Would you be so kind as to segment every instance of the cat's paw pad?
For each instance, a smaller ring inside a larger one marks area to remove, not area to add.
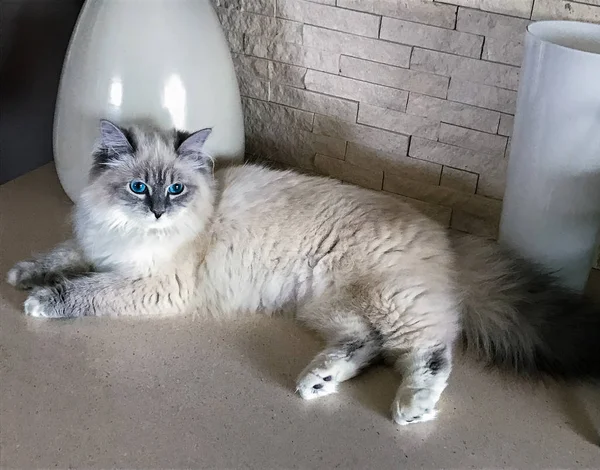
[[[9,284],[20,289],[30,289],[35,283],[35,279],[39,277],[39,271],[37,263],[34,261],[21,261],[8,271],[6,279]]]
[[[297,382],[296,392],[304,399],[307,400],[316,398],[334,393],[336,393],[338,383],[330,372],[326,370],[314,369],[306,372],[301,375]]]
[[[50,318],[56,318],[60,317],[56,307],[57,305],[57,294],[55,290],[50,288],[37,288],[28,297],[24,303],[24,310],[26,314],[33,317]]]
[[[395,399],[392,406],[392,415],[394,422],[400,425],[405,425],[429,421],[435,419],[437,412],[435,409],[435,401],[433,398],[434,394],[429,389],[415,390],[403,390],[401,389]]]

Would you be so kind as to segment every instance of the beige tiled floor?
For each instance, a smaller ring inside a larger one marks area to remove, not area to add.
[[[24,294],[0,284],[1,466],[7,468],[57,467],[198,468],[351,468],[355,469],[422,468],[600,468],[600,392],[591,388],[546,388],[514,383],[484,371],[468,360],[459,363],[441,404],[441,417],[434,423],[398,428],[390,421],[388,411],[398,380],[389,369],[377,368],[343,386],[340,394],[313,402],[304,402],[292,393],[294,378],[320,346],[314,337],[288,321],[256,318],[234,324],[219,325],[199,319],[137,320],[86,319],[70,321],[42,321],[27,318],[20,312]],[[5,272],[11,264],[37,250],[45,250],[67,235],[66,218],[70,205],[57,184],[51,165],[0,188],[0,272]]]

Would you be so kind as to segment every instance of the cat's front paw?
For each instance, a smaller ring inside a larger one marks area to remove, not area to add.
[[[36,285],[40,277],[40,270],[38,264],[34,261],[22,261],[15,264],[15,266],[8,271],[6,279],[9,284],[20,289],[30,289]]]
[[[434,420],[438,411],[435,410],[436,400],[432,391],[428,389],[417,390],[400,388],[394,401],[392,407],[392,419],[398,424],[405,425]]]
[[[33,317],[52,318],[60,318],[64,316],[61,313],[60,305],[61,301],[59,293],[57,289],[48,287],[44,287],[33,290],[24,303],[24,310],[26,314]]]

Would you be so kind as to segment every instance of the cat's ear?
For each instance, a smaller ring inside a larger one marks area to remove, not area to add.
[[[133,153],[133,146],[125,131],[116,125],[105,119],[100,120],[100,132],[101,136],[100,143],[100,147],[104,149],[114,156]]]
[[[204,145],[206,141],[212,132],[212,128],[206,128],[193,133],[189,133],[178,131],[177,136],[176,150],[180,156],[197,153],[202,153]]]
[[[192,160],[194,164],[199,170],[208,171],[212,171],[213,165],[213,161],[211,157],[205,153],[203,149],[206,141],[212,132],[212,128],[206,128],[190,134],[178,130],[175,143],[177,153],[180,157]]]
[[[93,176],[98,174],[112,166],[118,165],[127,158],[133,158],[134,148],[134,144],[128,132],[123,130],[111,122],[104,119],[100,121],[100,139],[93,154],[93,163],[90,174]]]

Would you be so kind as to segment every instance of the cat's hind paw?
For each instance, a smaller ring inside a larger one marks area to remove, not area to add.
[[[418,391],[408,389],[404,390],[400,389],[392,405],[392,417],[394,422],[400,425],[405,425],[412,424],[434,420],[437,414],[435,407],[436,402],[433,398],[433,392],[427,389],[418,390]]]
[[[305,400],[313,399],[335,393],[337,392],[337,387],[338,383],[327,370],[309,370],[301,375],[297,382],[296,392]]]

